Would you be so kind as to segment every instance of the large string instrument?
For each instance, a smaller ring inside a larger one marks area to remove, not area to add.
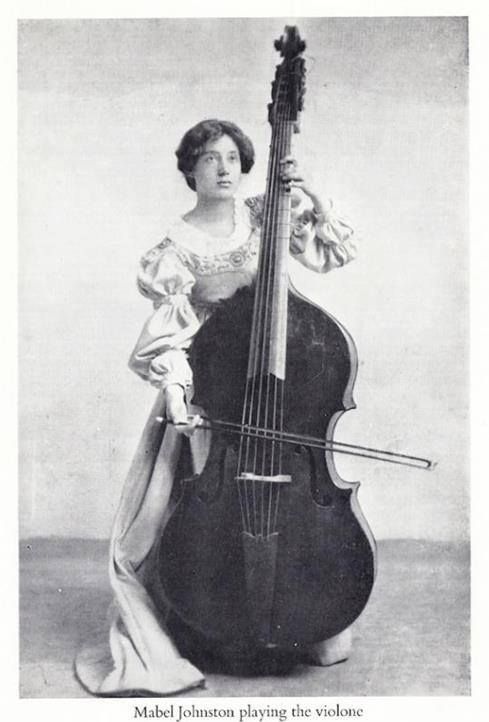
[[[333,432],[340,414],[353,407],[352,390],[357,368],[356,349],[348,333],[330,314],[289,289],[287,266],[290,236],[290,196],[280,179],[280,160],[289,154],[304,96],[304,43],[293,26],[274,44],[282,57],[273,85],[269,114],[271,141],[258,271],[254,288],[243,289],[221,304],[195,337],[191,353],[195,391],[194,402],[207,410],[204,425],[214,429],[208,459],[201,474],[184,481],[180,498],[162,536],[158,561],[160,580],[172,610],[186,625],[213,642],[249,649],[302,647],[340,633],[360,615],[370,595],[375,575],[375,544],[357,501],[358,483],[343,482],[334,466],[334,453],[348,453],[429,468],[428,460],[333,441]]]

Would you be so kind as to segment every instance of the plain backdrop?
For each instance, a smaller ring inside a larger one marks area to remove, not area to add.
[[[254,139],[258,162],[244,185],[249,195],[264,189],[269,133],[266,111],[277,56],[272,43],[282,32],[286,20],[274,19],[28,20],[19,22],[20,436],[20,504],[22,536],[108,537],[126,471],[156,392],[127,369],[126,361],[151,307],[136,291],[135,278],[139,256],[162,238],[171,220],[192,206],[193,196],[176,170],[174,151],[185,130],[206,116],[234,120]],[[432,473],[343,456],[336,458],[342,478],[361,481],[360,502],[375,536],[459,540],[468,536],[468,415],[467,24],[463,17],[296,19],[306,43],[306,103],[294,152],[325,197],[330,197],[357,229],[359,257],[349,265],[322,277],[293,264],[291,273],[299,288],[324,306],[350,330],[359,351],[359,371],[354,393],[358,408],[345,414],[337,426],[336,439],[429,457],[439,462]]]

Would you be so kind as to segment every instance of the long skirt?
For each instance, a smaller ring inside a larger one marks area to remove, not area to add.
[[[109,630],[101,633],[102,638],[95,644],[84,647],[75,658],[75,672],[82,685],[93,694],[103,696],[169,695],[202,686],[206,680],[201,671],[181,655],[168,630],[168,608],[150,592],[154,574],[154,551],[171,512],[171,492],[181,453],[184,439],[174,428],[161,422],[165,410],[163,393],[159,393],[146,424],[123,489],[113,528],[110,547],[109,576],[114,598],[109,615]],[[347,631],[318,645],[310,661],[320,664],[331,664],[348,656],[351,634]],[[200,430],[188,440],[193,474],[200,474],[207,458],[211,432]],[[200,409],[192,407],[190,413],[203,413]]]

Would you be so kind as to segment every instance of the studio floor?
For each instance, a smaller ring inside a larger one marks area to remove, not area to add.
[[[181,696],[193,697],[328,696],[393,696],[466,695],[470,693],[469,668],[469,545],[414,541],[388,540],[379,543],[377,580],[367,608],[354,626],[354,650],[349,661],[326,668],[299,666],[285,676],[271,676],[258,678],[209,674],[206,687]],[[26,698],[81,698],[90,696],[79,684],[73,675],[73,659],[77,650],[103,626],[111,596],[107,578],[107,542],[58,539],[22,540],[20,554],[20,696]]]

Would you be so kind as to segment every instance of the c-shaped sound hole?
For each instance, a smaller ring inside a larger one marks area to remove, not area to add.
[[[318,470],[318,461],[316,457],[315,450],[305,445],[297,445],[294,449],[294,454],[298,456],[302,456],[302,468],[306,467],[309,473],[310,485],[310,489],[312,497],[317,504],[324,507],[330,507],[333,503],[333,497],[324,486],[324,480],[321,480]]]

